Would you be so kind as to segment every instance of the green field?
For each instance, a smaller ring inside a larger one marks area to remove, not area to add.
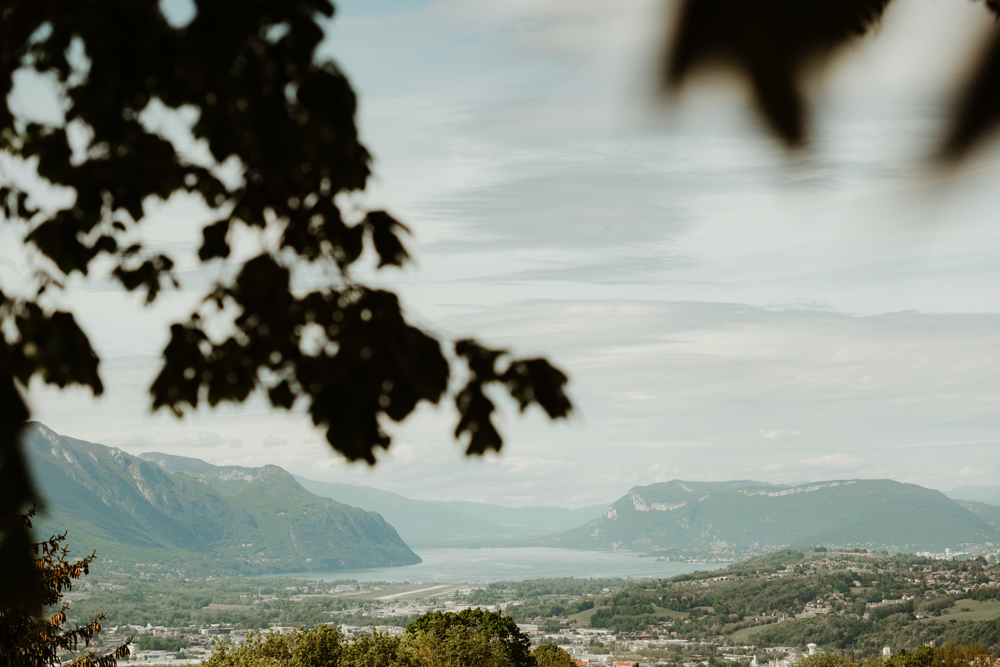
[[[590,626],[590,620],[593,614],[599,610],[610,610],[611,606],[603,606],[590,609],[571,615],[567,616],[566,621],[571,626],[586,628]],[[661,620],[686,618],[689,614],[685,612],[676,611],[652,605],[655,612],[654,617]]]
[[[655,617],[663,619],[670,619],[685,618],[689,616],[689,613],[663,608],[656,605],[652,605],[655,611]]]
[[[589,628],[592,615],[599,609],[607,610],[611,607],[596,607],[568,616],[567,619],[568,626],[575,627]]]
[[[758,632],[768,626],[754,626],[752,627],[744,628],[733,633],[729,637],[730,641],[738,644],[741,643],[747,643],[752,635]]]
[[[951,607],[942,611],[942,616],[923,619],[919,622],[928,623],[939,623],[943,620],[968,621],[977,621],[992,620],[1000,617],[1000,600],[977,601],[969,599],[960,599]]]

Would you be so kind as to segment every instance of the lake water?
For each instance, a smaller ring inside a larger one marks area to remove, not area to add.
[[[727,563],[699,563],[665,562],[627,552],[605,552],[536,547],[522,548],[491,548],[469,549],[448,548],[415,550],[424,562],[410,566],[339,571],[326,573],[318,572],[289,573],[280,576],[292,578],[328,581],[351,579],[359,581],[377,581],[419,583],[487,583],[496,581],[564,577],[587,578],[664,578],[697,571],[712,570],[726,567]]]

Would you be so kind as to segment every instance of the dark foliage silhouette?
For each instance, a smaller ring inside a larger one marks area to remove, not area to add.
[[[64,665],[71,667],[115,667],[117,660],[127,656],[130,638],[109,653],[99,653],[89,648],[91,641],[100,630],[104,615],[100,614],[84,625],[66,629],[68,604],[61,601],[64,594],[72,589],[74,581],[88,574],[95,554],[75,559],[71,558],[64,533],[32,545],[36,553],[32,565],[32,572],[41,593],[39,601],[44,608],[55,609],[52,613],[44,615],[41,608],[24,599],[0,604],[0,664],[12,667],[44,667]],[[78,651],[82,645],[88,649],[68,662],[65,655],[59,656],[60,651]],[[34,510],[17,518],[21,523],[29,527]]]
[[[140,292],[148,304],[176,283],[174,258],[143,245],[142,226],[150,202],[181,194],[200,198],[215,217],[202,231],[198,256],[204,264],[236,264],[187,320],[172,325],[159,374],[151,384],[152,405],[180,415],[205,403],[242,402],[255,393],[266,395],[274,408],[303,410],[325,433],[331,446],[349,459],[375,463],[375,449],[391,445],[387,422],[404,420],[421,401],[440,402],[453,371],[437,337],[407,322],[395,293],[359,284],[349,270],[366,252],[374,252],[379,267],[402,266],[410,259],[403,241],[407,228],[384,210],[349,216],[338,205],[336,196],[366,188],[371,161],[355,127],[356,98],[345,76],[333,63],[316,61],[315,52],[324,34],[319,20],[334,15],[330,0],[197,0],[195,17],[182,28],[169,24],[156,0],[0,0],[0,96],[7,101],[17,75],[32,71],[49,77],[60,93],[63,119],[50,125],[15,116],[8,103],[0,104],[0,147],[15,166],[74,194],[72,203],[61,209],[7,178],[0,183],[3,224],[18,226],[35,259],[32,294],[0,293],[0,520],[12,519],[36,500],[16,438],[29,417],[22,392],[34,376],[61,387],[76,383],[102,394],[99,360],[72,313],[51,309],[45,293],[60,290],[68,276],[90,276],[110,260],[110,274],[125,290]],[[455,436],[467,439],[467,454],[501,449],[486,388],[491,385],[507,390],[521,410],[536,402],[553,418],[569,414],[564,375],[543,359],[508,359],[505,353],[464,340],[456,351],[457,362],[468,366],[469,383],[455,398],[460,417]],[[190,140],[205,146],[210,157],[199,161],[151,127],[149,118],[180,109],[194,116]],[[27,531],[10,520],[2,541],[3,565],[27,576]],[[265,230],[276,241],[253,258],[235,259],[230,243],[238,227]],[[312,291],[296,288],[296,275],[306,271],[327,279]]]
[[[791,148],[803,145],[807,137],[807,112],[802,90],[803,83],[813,67],[829,60],[839,47],[868,32],[877,24],[890,0],[760,0],[749,3],[736,0],[684,0],[674,36],[667,48],[661,80],[667,89],[676,89],[696,72],[714,64],[732,68],[751,85],[757,107],[771,129]],[[973,64],[975,73],[956,105],[952,127],[948,129],[940,156],[950,160],[962,157],[1000,121],[1000,35],[999,31],[978,64]],[[986,0],[985,5],[994,18],[1000,18],[1000,1]]]

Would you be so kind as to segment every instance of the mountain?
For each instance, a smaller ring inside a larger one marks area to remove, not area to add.
[[[550,533],[576,526],[597,516],[607,507],[606,503],[593,505],[575,509],[541,506],[537,507],[513,508],[489,504],[463,501],[431,501],[436,505],[485,520],[510,529],[514,529],[529,533],[535,532]]]
[[[600,514],[606,505],[596,505],[579,509],[571,509],[551,507],[513,508],[487,504],[457,501],[425,501],[410,499],[398,494],[368,487],[312,480],[296,476],[296,480],[304,487],[314,493],[379,513],[395,526],[404,540],[415,547],[460,547],[503,546],[521,544],[528,540],[568,529]]]
[[[605,548],[671,552],[681,555],[746,556],[792,546],[802,547],[822,544],[831,546],[875,548],[909,552],[942,551],[947,547],[1000,541],[1000,530],[938,491],[887,480],[848,480],[822,482],[789,487],[746,482],[703,483],[675,481],[636,487],[608,508],[601,517],[582,526],[544,539],[541,544],[577,548]]]
[[[958,500],[963,500],[991,504],[996,506],[1000,506],[1000,486],[976,485],[963,485],[955,488],[945,493],[951,498]]]
[[[23,436],[30,467],[49,511],[36,522],[37,533],[44,536],[68,530],[72,546],[82,550],[96,549],[106,562],[150,572],[227,573],[249,574],[306,570],[329,570],[414,564],[421,561],[380,515],[311,494],[278,466],[255,468],[216,467],[195,459],[184,459],[186,469],[173,468],[166,461],[180,458],[163,455],[134,456],[118,449],[61,436],[39,423],[30,424]]]
[[[995,528],[1000,529],[1000,506],[978,502],[958,500],[958,504],[972,512],[989,524]]]

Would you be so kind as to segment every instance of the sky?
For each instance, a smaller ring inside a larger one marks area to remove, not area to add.
[[[575,412],[569,421],[550,423],[536,408],[519,417],[508,405],[498,420],[507,443],[500,455],[467,460],[451,435],[456,416],[450,402],[421,408],[407,423],[389,426],[394,444],[374,468],[339,460],[305,416],[271,411],[260,401],[177,418],[150,413],[148,393],[171,321],[184,320],[217,274],[196,264],[198,230],[208,215],[196,202],[180,197],[153,205],[147,231],[152,244],[176,255],[182,287],[149,308],[102,280],[72,282],[66,296],[102,357],[105,397],[30,385],[33,415],[59,433],[136,452],[161,451],[223,464],[277,464],[309,478],[375,486],[415,498],[574,507],[612,501],[634,486],[662,481],[747,479],[783,483],[855,478],[889,478],[936,488],[994,484],[1000,472],[1000,187],[1000,141],[993,141],[957,172],[941,172],[927,160],[946,127],[948,105],[993,24],[982,5],[952,0],[915,0],[891,5],[878,30],[844,53],[811,84],[812,144],[806,152],[789,154],[764,131],[739,81],[722,76],[693,82],[680,97],[659,98],[653,76],[674,6],[648,0],[428,0],[341,0],[320,52],[343,67],[360,96],[360,135],[375,157],[372,187],[351,201],[356,207],[385,207],[412,228],[413,267],[362,275],[399,292],[412,321],[449,340],[472,336],[522,356],[544,355],[568,373]],[[0,231],[0,283],[15,284],[27,265],[8,230]],[[28,81],[12,93],[25,114],[43,114],[51,100],[42,83]],[[169,0],[166,9],[183,13],[181,0]]]

